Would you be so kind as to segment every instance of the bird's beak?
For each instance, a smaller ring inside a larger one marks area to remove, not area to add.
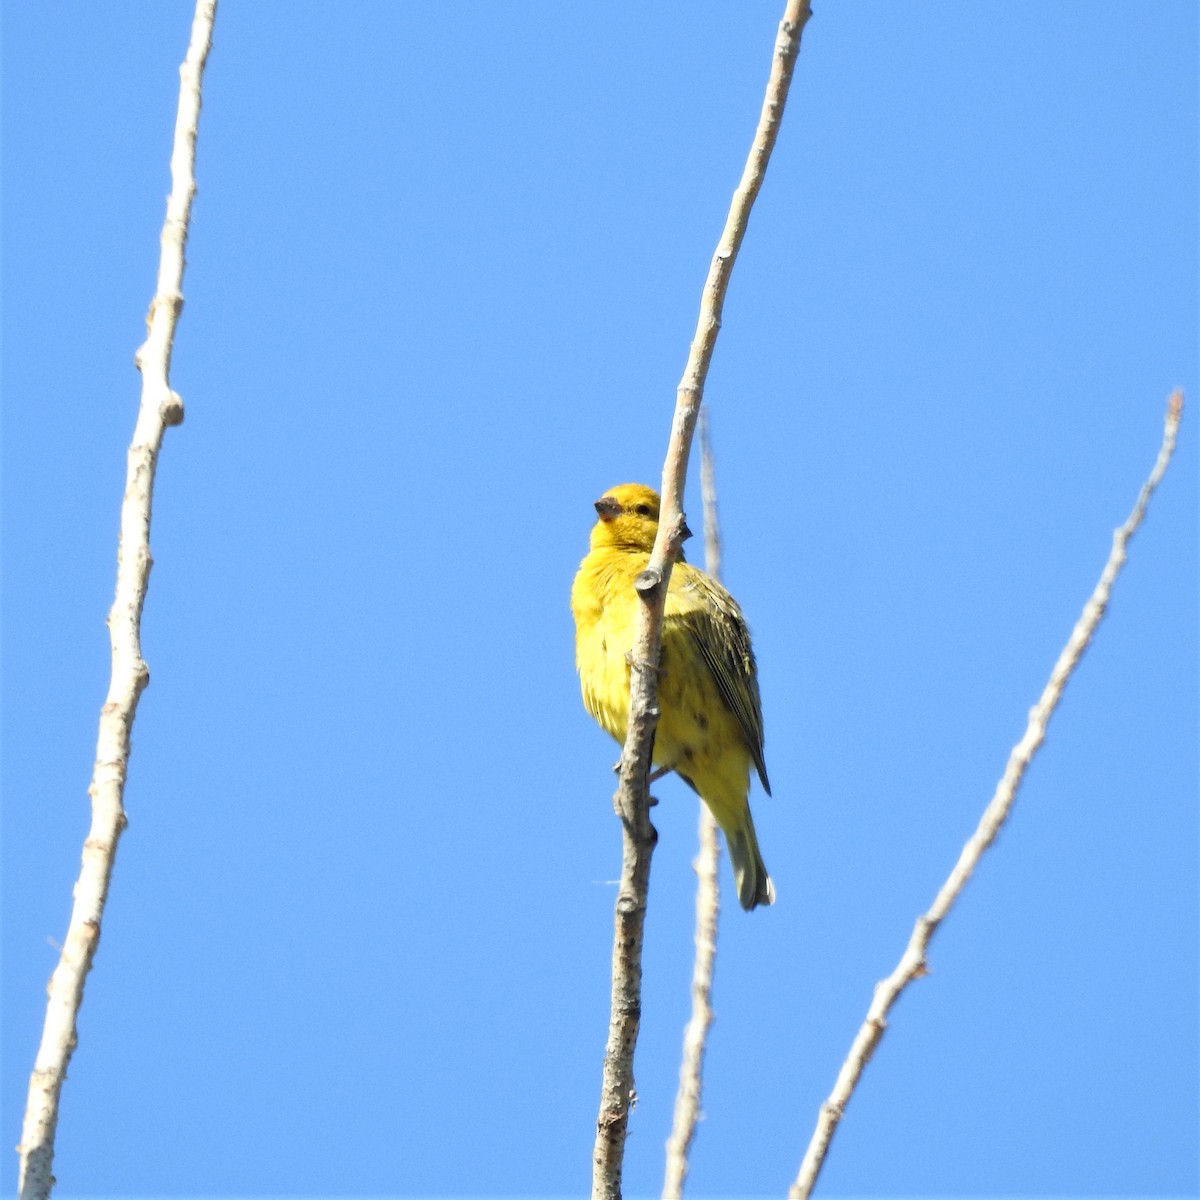
[[[615,518],[620,513],[620,503],[610,496],[605,496],[595,501],[594,506],[601,520],[606,522]]]

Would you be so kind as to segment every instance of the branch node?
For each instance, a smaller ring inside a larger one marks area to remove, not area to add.
[[[183,423],[185,415],[184,405],[181,395],[171,390],[167,399],[159,406],[159,415],[165,426],[176,426]]]
[[[649,600],[662,583],[662,575],[655,567],[647,567],[634,579],[634,587],[643,600]]]
[[[687,524],[685,514],[681,511],[676,514],[671,524],[667,540],[667,556],[673,562],[679,559],[683,543],[694,535]]]

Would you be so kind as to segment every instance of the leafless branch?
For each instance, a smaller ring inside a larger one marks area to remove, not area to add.
[[[714,1016],[711,1001],[719,917],[719,837],[716,823],[705,803],[699,803],[699,844],[694,866],[697,877],[694,968],[691,987],[692,1012],[684,1033],[679,1085],[675,1104],[672,1130],[667,1142],[666,1167],[662,1196],[664,1200],[680,1200],[689,1168],[689,1156],[702,1110],[703,1063],[708,1035]],[[699,421],[701,448],[701,481],[704,515],[705,559],[707,574],[720,580],[720,537],[708,405],[701,406]]]
[[[882,1038],[888,1014],[905,987],[927,973],[927,952],[932,936],[957,899],[980,860],[1009,815],[1026,770],[1045,737],[1047,726],[1066,686],[1104,615],[1114,583],[1127,557],[1127,545],[1143,519],[1149,500],[1164,474],[1173,452],[1183,408],[1183,391],[1177,391],[1169,398],[1160,452],[1127,520],[1114,532],[1112,549],[1100,578],[1053,669],[1043,693],[1030,712],[1025,734],[1010,753],[1004,774],[975,831],[929,910],[918,918],[912,936],[894,972],[877,985],[871,1006],[838,1076],[833,1091],[820,1109],[817,1125],[796,1178],[789,1192],[789,1200],[806,1200],[815,1185],[836,1128],[866,1066]]]
[[[109,691],[100,714],[97,753],[91,782],[92,822],[84,847],[69,926],[58,964],[50,980],[43,1033],[31,1078],[20,1143],[20,1200],[46,1200],[53,1186],[52,1166],[61,1087],[77,1040],[76,1023],[85,984],[96,951],[118,841],[125,824],[123,797],[132,728],[139,698],[150,677],[140,649],[140,623],[151,564],[149,536],[156,461],[166,427],[183,421],[183,401],[169,387],[169,369],[175,328],[183,302],[181,291],[185,243],[194,191],[194,162],[203,72],[210,46],[217,0],[197,0],[188,52],[180,70],[181,85],[171,164],[172,185],[161,241],[161,256],[156,291],[147,319],[148,337],[135,356],[142,378],[140,407],[127,460],[126,486],[122,503],[115,598],[108,619],[112,657]]]
[[[803,30],[810,14],[809,0],[788,0],[775,44],[772,67],[754,141],[706,280],[697,326],[677,396],[661,487],[662,505],[658,534],[648,567],[634,584],[643,601],[631,659],[629,720],[614,804],[623,824],[623,862],[615,915],[610,1021],[593,1158],[593,1200],[616,1200],[621,1194],[621,1176],[629,1113],[634,1097],[633,1057],[640,1021],[642,943],[650,863],[655,834],[649,819],[648,771],[657,717],[657,669],[660,657],[662,614],[672,564],[687,533],[683,512],[683,491],[692,436],[720,321],[729,278],[777,136]]]
[[[700,408],[699,425],[701,443],[701,485],[705,547],[705,570],[711,577],[720,581],[721,573],[722,551],[719,517],[716,494],[715,470],[711,436],[709,408],[707,403]]]

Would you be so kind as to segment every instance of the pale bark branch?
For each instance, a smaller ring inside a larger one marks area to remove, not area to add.
[[[631,659],[629,719],[614,804],[623,826],[622,870],[615,910],[610,1023],[604,1062],[601,1099],[593,1157],[593,1197],[597,1200],[616,1200],[621,1194],[621,1175],[629,1114],[634,1098],[633,1055],[640,1023],[642,943],[651,854],[656,836],[649,818],[648,772],[657,718],[657,670],[660,657],[662,614],[672,564],[688,532],[683,513],[683,491],[691,442],[731,272],[778,133],[804,25],[810,14],[809,0],[789,0],[776,39],[771,72],[754,141],[705,282],[698,322],[677,396],[661,487],[662,503],[658,533],[649,564],[634,585],[642,601]]]
[[[870,1008],[838,1076],[833,1090],[821,1108],[813,1135],[796,1178],[789,1191],[789,1200],[805,1200],[812,1192],[838,1124],[866,1066],[882,1038],[890,1010],[907,985],[928,973],[926,956],[932,936],[957,899],[987,849],[1010,814],[1026,769],[1044,740],[1048,723],[1066,686],[1104,615],[1114,583],[1127,557],[1127,545],[1143,519],[1149,500],[1164,474],[1174,450],[1183,406],[1183,392],[1177,391],[1169,398],[1160,452],[1127,520],[1114,532],[1112,549],[1098,582],[1055,665],[1043,693],[1030,712],[1025,734],[1012,750],[1000,782],[979,823],[929,910],[918,918],[912,936],[894,972],[878,984]]]
[[[693,864],[697,877],[691,1015],[684,1032],[679,1081],[674,1110],[672,1130],[666,1145],[666,1164],[662,1200],[680,1200],[689,1170],[689,1157],[702,1111],[704,1058],[713,1018],[712,997],[720,907],[719,874],[720,848],[718,827],[706,804],[699,802],[698,851]],[[704,517],[705,563],[707,573],[719,581],[721,556],[715,479],[707,403],[701,407],[699,422],[701,449],[701,483]]]
[[[61,1089],[77,1039],[76,1020],[98,942],[118,841],[125,824],[123,797],[132,727],[140,695],[150,679],[140,648],[140,623],[151,564],[149,537],[156,461],[166,427],[183,421],[182,399],[168,385],[174,331],[183,302],[184,249],[194,190],[194,161],[202,76],[210,45],[217,0],[197,0],[187,56],[180,69],[181,85],[171,164],[172,185],[161,240],[161,255],[156,290],[147,319],[148,337],[135,356],[142,378],[140,406],[128,455],[125,491],[122,499],[115,599],[108,617],[112,659],[109,691],[100,714],[96,757],[90,787],[92,820],[84,845],[70,921],[60,958],[49,984],[46,1017],[30,1083],[20,1146],[20,1200],[46,1200],[53,1186],[52,1165]]]
[[[701,446],[701,487],[705,552],[705,570],[712,578],[721,581],[722,547],[716,492],[715,468],[711,434],[709,405],[703,404],[699,416],[699,427]]]

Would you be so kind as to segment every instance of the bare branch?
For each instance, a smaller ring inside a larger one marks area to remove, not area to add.
[[[118,841],[126,822],[123,799],[132,724],[149,674],[140,649],[140,623],[151,564],[149,536],[156,461],[166,427],[183,421],[183,402],[168,384],[174,331],[183,302],[181,293],[185,244],[194,192],[194,162],[203,72],[210,47],[217,0],[197,0],[188,51],[180,70],[181,86],[171,163],[172,189],[167,203],[156,292],[147,318],[148,336],[135,358],[142,375],[140,407],[127,460],[126,486],[122,503],[115,598],[108,617],[112,657],[110,685],[100,716],[96,759],[91,782],[92,822],[84,847],[70,922],[58,965],[51,978],[42,1038],[31,1077],[19,1151],[21,1200],[46,1200],[53,1186],[52,1165],[61,1087],[77,1040],[76,1023],[85,984],[96,951]]]
[[[810,14],[809,0],[788,0],[775,44],[772,67],[754,141],[705,283],[697,326],[678,393],[661,486],[662,504],[658,533],[649,565],[634,584],[643,601],[631,658],[630,701],[627,735],[620,762],[620,781],[613,803],[623,823],[623,862],[615,915],[611,1010],[593,1160],[593,1198],[615,1200],[621,1195],[621,1175],[629,1112],[634,1099],[633,1056],[640,1022],[641,954],[650,862],[655,836],[649,817],[648,771],[657,719],[657,669],[660,658],[662,617],[671,566],[687,533],[683,512],[683,492],[691,441],[720,321],[729,278],[777,136],[803,30]]]
[[[697,875],[694,967],[691,987],[692,1012],[684,1033],[679,1085],[674,1110],[673,1127],[667,1142],[666,1169],[662,1194],[663,1200],[678,1200],[682,1195],[689,1167],[689,1155],[702,1109],[703,1064],[708,1034],[714,1017],[711,1001],[719,917],[719,842],[717,826],[706,804],[699,803],[699,849],[693,865]],[[701,482],[704,514],[705,560],[707,574],[720,580],[720,537],[708,405],[701,406],[699,420],[701,447]]]
[[[720,582],[721,575],[722,547],[716,493],[715,470],[711,438],[709,406],[705,404],[700,408],[699,423],[701,446],[701,485],[705,547],[705,569],[710,576]]]
[[[912,936],[894,972],[878,984],[866,1018],[839,1073],[834,1089],[819,1111],[817,1125],[796,1178],[789,1192],[789,1200],[806,1200],[815,1185],[836,1128],[866,1066],[882,1038],[889,1012],[906,986],[928,973],[926,955],[932,936],[957,899],[987,849],[1010,814],[1025,771],[1044,740],[1048,723],[1066,686],[1104,615],[1114,583],[1127,557],[1127,545],[1143,519],[1150,498],[1162,478],[1174,450],[1183,406],[1183,391],[1175,391],[1168,401],[1163,438],[1158,457],[1127,520],[1114,532],[1112,550],[1098,582],[1053,669],[1043,693],[1030,712],[1025,734],[1010,753],[1004,774],[975,831],[929,910],[918,918]]]

